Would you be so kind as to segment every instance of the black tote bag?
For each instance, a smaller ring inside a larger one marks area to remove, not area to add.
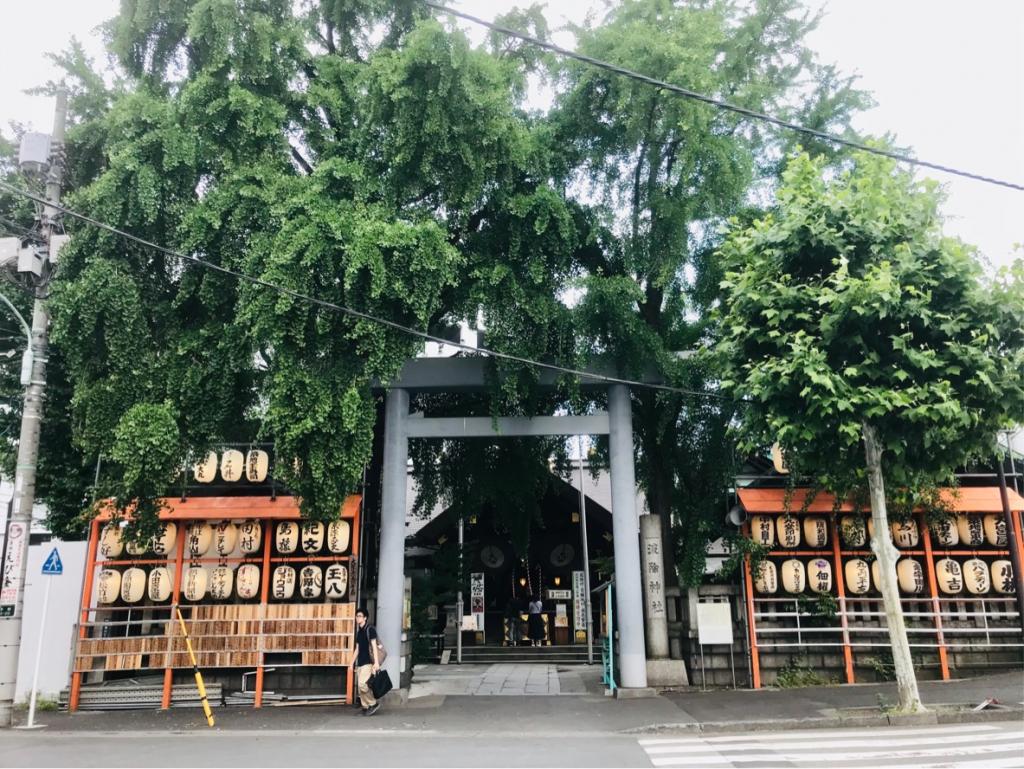
[[[379,699],[392,690],[393,686],[388,672],[384,669],[381,669],[369,679],[368,683],[375,699]]]

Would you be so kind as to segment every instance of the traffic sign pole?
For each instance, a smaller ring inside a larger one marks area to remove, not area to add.
[[[48,607],[48,603],[53,576],[49,575],[44,577],[46,581],[39,632],[30,697],[30,703],[26,728],[37,728],[34,722],[37,695],[38,679],[41,661]]]

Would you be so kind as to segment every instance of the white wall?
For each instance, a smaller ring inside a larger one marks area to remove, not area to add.
[[[68,685],[72,648],[72,632],[78,616],[87,546],[87,542],[64,542],[52,541],[30,547],[27,570],[24,616],[16,693],[16,701],[27,701],[30,690],[39,636],[41,614],[46,580],[52,580],[40,666],[38,687],[39,695],[55,699],[60,691]],[[56,546],[63,564],[63,575],[54,577],[41,576],[42,564]]]

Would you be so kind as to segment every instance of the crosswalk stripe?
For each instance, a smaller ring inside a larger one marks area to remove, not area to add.
[[[772,742],[769,749],[777,751],[782,750],[818,750],[822,747],[835,748],[859,748],[870,751],[898,747],[917,745],[935,745],[936,736],[877,740],[873,739],[867,745],[863,739],[823,739],[812,741],[780,741]],[[721,744],[695,743],[645,746],[646,753],[653,755],[683,752],[700,752],[733,751],[764,748],[766,744],[753,737],[744,742]],[[941,736],[941,744],[976,743],[983,739],[986,743],[1020,741],[1020,735],[991,736],[975,734],[960,735],[947,733]]]
[[[765,741],[829,741],[835,738],[826,736],[835,732],[808,731],[800,732],[786,732],[760,732],[741,735],[722,735],[690,736],[670,738],[651,738],[638,740],[641,746],[668,744],[724,744],[738,742],[747,742],[755,739],[760,742]],[[871,727],[843,729],[843,735],[876,737],[883,736],[887,737],[940,735],[944,737],[951,733],[948,726],[938,727],[904,728]],[[956,733],[971,732],[976,733],[998,731],[998,727],[987,724],[958,725]]]

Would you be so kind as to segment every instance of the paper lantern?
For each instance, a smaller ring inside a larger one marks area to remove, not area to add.
[[[959,535],[957,523],[955,517],[947,517],[932,522],[929,526],[930,532],[935,544],[941,547],[954,547],[960,543]]]
[[[193,522],[188,525],[186,531],[186,550],[189,555],[196,557],[205,555],[208,551],[212,541],[213,533],[212,526],[205,522]]]
[[[811,590],[816,593],[830,593],[832,586],[832,570],[830,562],[825,559],[815,559],[809,562],[807,569],[807,574],[808,584]]]
[[[269,463],[269,457],[266,451],[258,450],[250,450],[246,456],[245,465],[246,469],[245,471],[247,480],[252,483],[263,483],[268,475]]]
[[[751,539],[761,545],[770,548],[774,546],[775,542],[775,523],[772,516],[760,515],[756,515],[751,518]]]
[[[865,546],[867,539],[867,528],[863,517],[858,515],[845,515],[840,518],[839,531],[844,544],[850,548],[859,548]]]
[[[781,547],[790,548],[798,547],[800,543],[800,530],[799,521],[794,517],[787,515],[777,516],[776,526],[779,543]]]
[[[148,596],[151,601],[159,603],[168,600],[171,594],[173,587],[173,580],[169,568],[160,566],[151,570],[148,577]]]
[[[193,602],[202,600],[206,596],[208,581],[208,574],[205,568],[198,566],[190,566],[185,571],[183,577],[183,591],[185,599]]]
[[[826,520],[819,516],[809,516],[804,518],[803,523],[803,531],[805,540],[808,546],[818,548],[825,547],[828,541],[828,525]]]
[[[123,553],[124,545],[120,527],[117,523],[109,523],[103,527],[100,537],[98,550],[101,556],[106,559],[116,559]]]
[[[869,516],[867,519],[867,532],[869,541],[873,541],[875,537],[875,528],[874,523],[872,517]]]
[[[121,575],[119,571],[112,569],[103,569],[99,574],[97,582],[97,599],[100,604],[112,604],[120,597]]]
[[[176,524],[172,522],[164,523],[159,535],[154,536],[150,545],[150,549],[157,555],[167,555],[172,554],[176,540],[177,528]]]
[[[1006,595],[1015,593],[1015,585],[1013,569],[1011,561],[1003,559],[992,561],[990,568],[991,578],[991,587],[997,593]]]
[[[220,470],[222,479],[227,482],[237,482],[242,476],[245,470],[245,459],[243,455],[240,451],[233,449],[228,449],[222,456],[220,464]]]
[[[260,567],[254,564],[243,564],[238,568],[236,578],[236,591],[239,598],[244,599],[251,599],[260,594],[261,584],[260,575]]]
[[[771,455],[773,466],[777,473],[782,474],[788,474],[789,472],[788,468],[785,463],[785,457],[780,444],[776,442],[771,446]]]
[[[209,588],[211,597],[216,600],[224,600],[230,598],[232,591],[234,579],[234,572],[232,568],[224,564],[213,569],[210,575]]]
[[[299,526],[293,522],[282,522],[277,525],[276,540],[276,545],[279,552],[283,554],[290,554],[295,552],[299,543]]]
[[[980,515],[972,514],[965,515],[959,515],[957,519],[957,526],[960,540],[963,546],[968,547],[979,547],[985,542],[984,525]]]
[[[892,540],[897,547],[904,548],[912,548],[917,546],[919,541],[919,533],[916,521],[912,519],[902,522],[894,522],[889,525],[892,533]]]
[[[936,578],[939,588],[943,593],[952,595],[960,593],[963,588],[963,574],[960,564],[955,560],[948,558],[938,560],[935,564]],[[963,535],[963,529],[960,534]]]
[[[323,573],[319,566],[311,564],[302,568],[299,574],[299,588],[301,597],[305,599],[316,599],[320,597],[322,591],[323,579]]]
[[[279,600],[288,600],[292,598],[295,589],[296,577],[295,569],[290,566],[285,565],[281,565],[274,570],[271,583],[271,590],[273,598]]]
[[[213,538],[216,551],[219,555],[228,556],[234,552],[238,539],[238,530],[235,524],[227,521],[223,521],[214,526]]]
[[[218,463],[218,458],[216,452],[209,452],[202,460],[193,465],[193,475],[195,480],[199,483],[210,483],[214,481],[216,476]]]
[[[262,525],[257,521],[248,520],[240,524],[239,529],[239,538],[240,548],[243,553],[251,554],[260,552],[262,541]]]
[[[339,600],[343,599],[347,591],[348,585],[348,569],[345,565],[338,563],[334,563],[326,568],[324,579],[324,585],[325,597],[328,599]]]
[[[777,569],[774,563],[766,560],[758,563],[754,578],[754,586],[757,592],[764,594],[775,594],[778,589],[778,580]]]
[[[145,541],[141,542],[132,537],[125,537],[122,535],[127,553],[131,556],[139,556],[143,555],[147,552],[149,543]]]
[[[121,578],[121,598],[126,603],[137,603],[142,600],[146,590],[147,582],[146,574],[141,568],[133,567],[124,571]]]
[[[872,561],[870,566],[872,583],[876,591],[881,592],[882,589],[881,584],[881,578],[879,562],[875,560]]]
[[[923,567],[919,561],[912,558],[903,558],[898,561],[896,567],[898,586],[903,592],[911,594],[920,594],[924,592],[925,582]]]
[[[1006,547],[1008,542],[1007,537],[1006,520],[1002,515],[988,514],[983,517],[983,528],[986,540],[989,545],[1000,547]]]
[[[988,565],[982,560],[978,558],[972,558],[967,560],[962,564],[963,580],[968,593],[975,595],[983,595],[989,592],[991,585],[990,574]]]
[[[325,535],[325,527],[323,523],[316,521],[307,521],[302,523],[301,530],[301,543],[303,551],[308,554],[318,553],[322,549]]]
[[[868,564],[864,559],[855,558],[846,562],[844,566],[845,584],[846,592],[852,595],[865,595],[871,588],[870,569]]]
[[[346,520],[337,520],[329,523],[327,527],[327,540],[328,550],[333,554],[338,554],[346,552],[349,548],[351,535],[351,528],[350,523]]]
[[[795,594],[802,593],[806,586],[806,570],[802,561],[794,558],[784,561],[781,565],[781,572],[783,588],[789,593]]]

